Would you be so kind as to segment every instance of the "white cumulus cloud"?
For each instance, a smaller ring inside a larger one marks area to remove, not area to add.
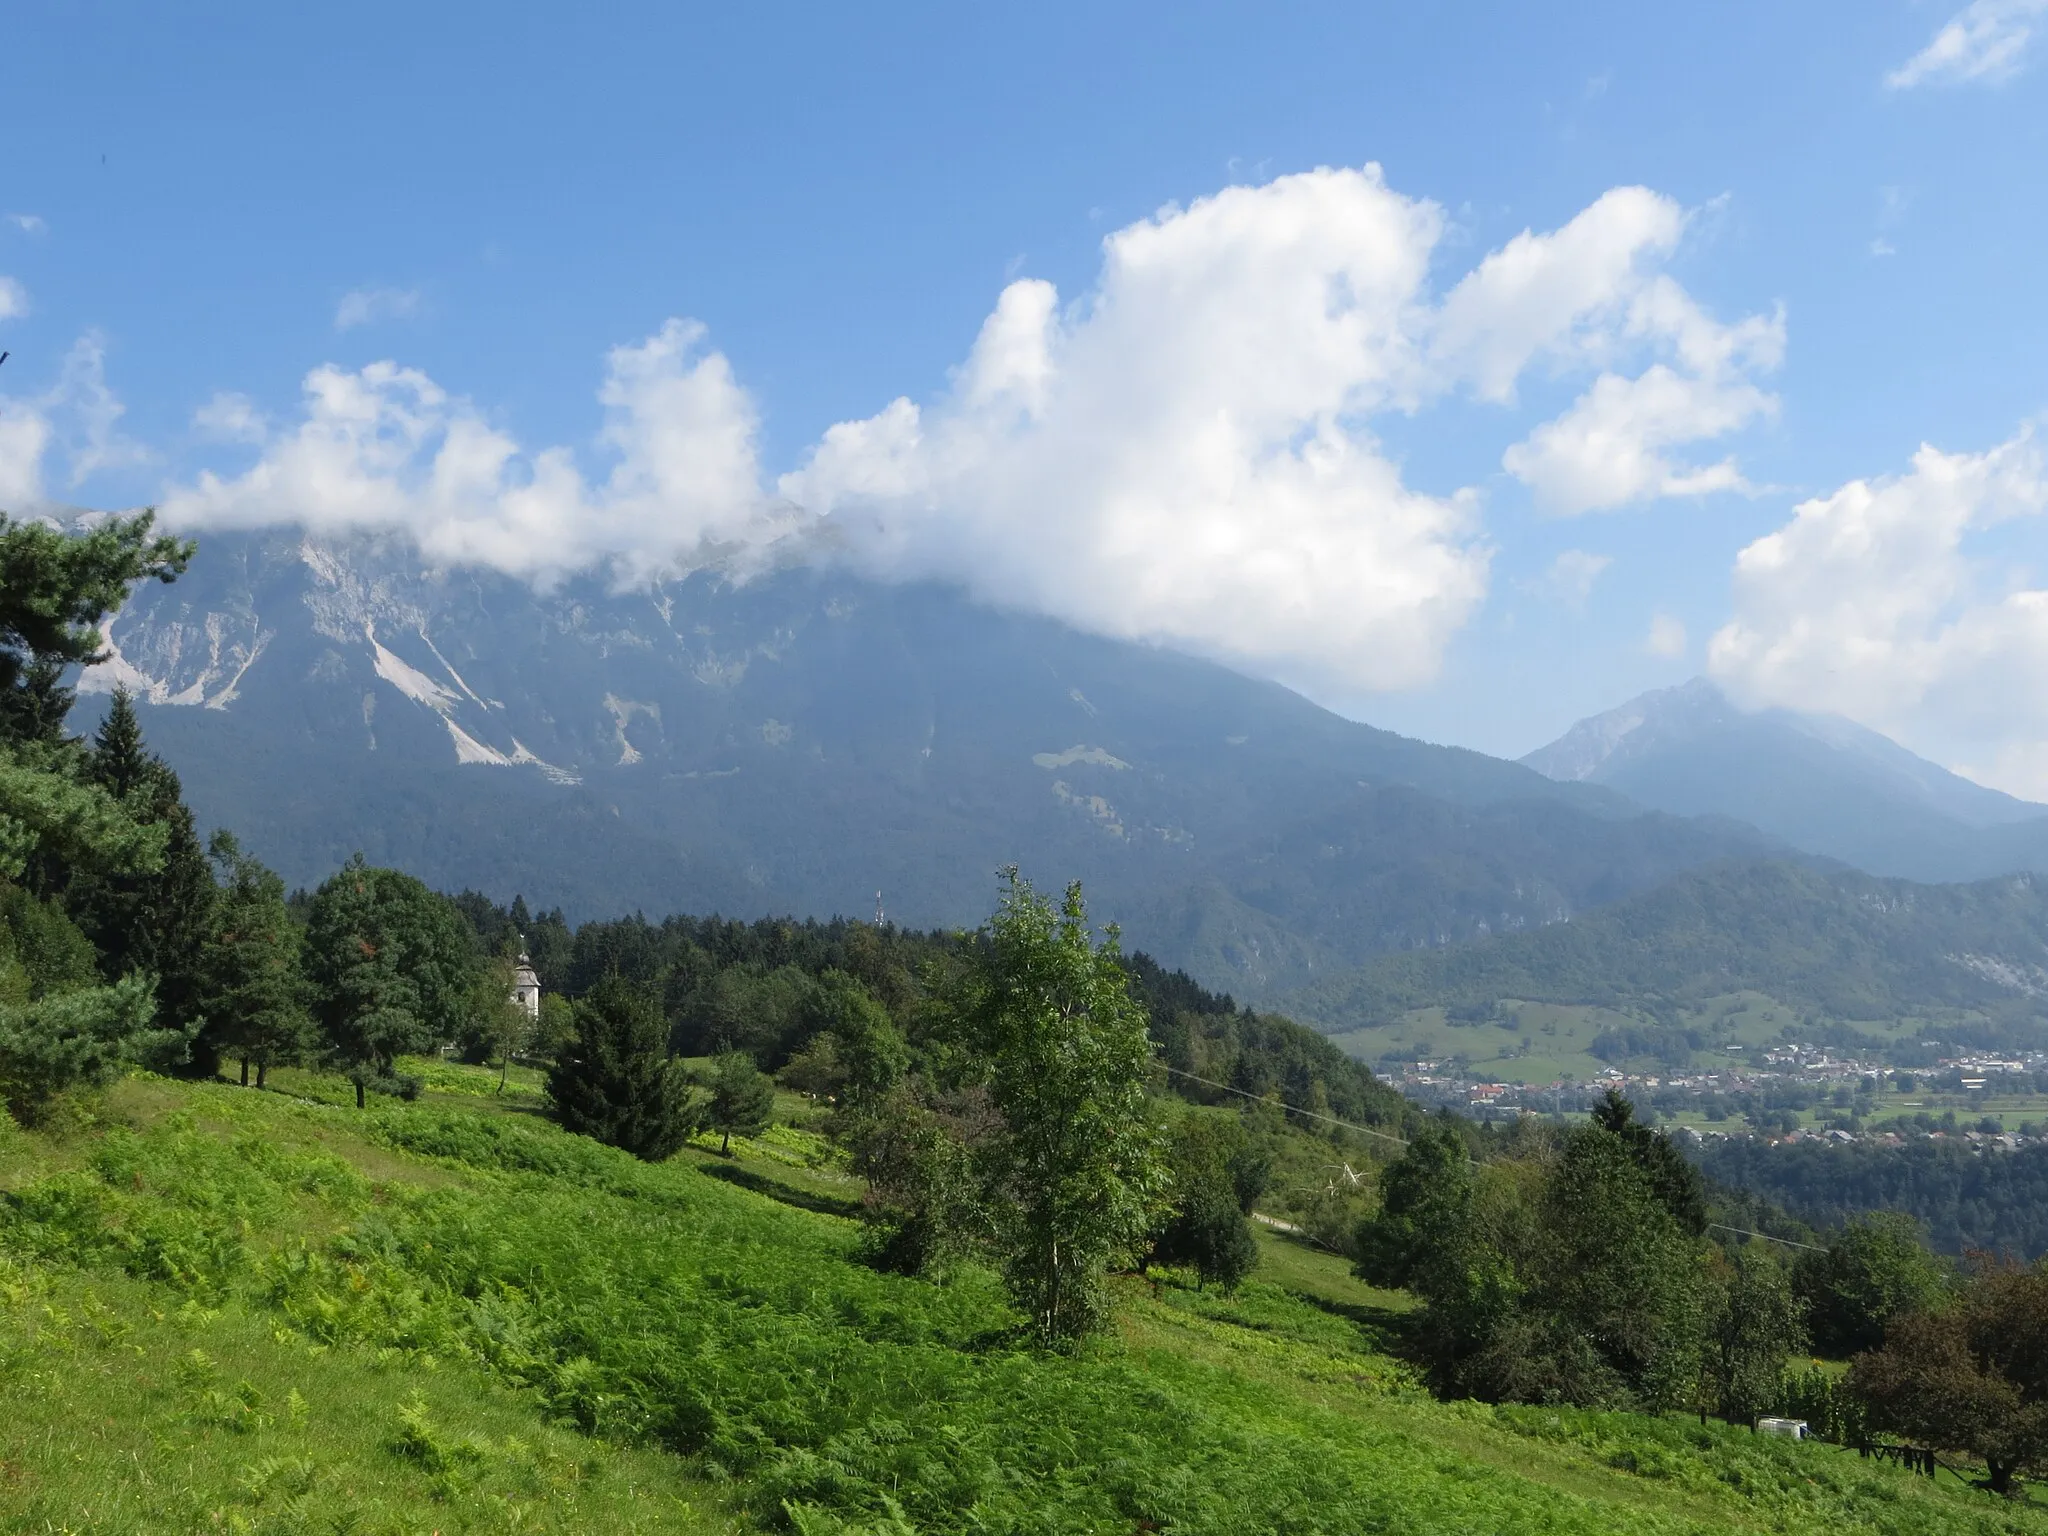
[[[536,580],[609,561],[624,580],[637,579],[713,542],[753,538],[765,513],[754,452],[756,413],[721,355],[701,349],[702,327],[673,320],[645,343],[613,349],[600,397],[606,412],[605,440],[619,455],[609,478],[592,483],[564,447],[528,452],[470,402],[451,395],[424,374],[385,360],[355,371],[324,365],[305,377],[303,418],[288,430],[265,435],[259,460],[239,475],[207,474],[166,494],[160,509],[168,526],[196,529],[296,523],[323,534],[368,529],[407,532],[436,563],[484,565]],[[253,417],[217,397],[207,416],[215,426],[250,429]]]
[[[356,289],[344,295],[337,308],[333,323],[336,331],[344,331],[363,325],[385,320],[411,318],[420,309],[421,297],[417,291],[391,288]]]
[[[1446,301],[1433,348],[1439,363],[1464,367],[1482,397],[1511,400],[1517,379],[1536,361],[1603,368],[1595,382],[1565,413],[1506,450],[1502,467],[1529,486],[1543,509],[1563,514],[1609,509],[1660,498],[1748,488],[1732,458],[1704,465],[1674,459],[1669,450],[1727,436],[1775,410],[1776,400],[1752,380],[1781,362],[1785,336],[1783,313],[1726,324],[1712,318],[1656,264],[1676,249],[1688,219],[1677,203],[1639,187],[1612,190],[1556,232],[1520,234],[1461,281]],[[1646,356],[1656,359],[1635,376],[1617,370],[1624,362]]]
[[[268,437],[268,426],[261,412],[249,397],[238,392],[219,391],[193,414],[193,429],[208,437],[225,442],[261,443]]]
[[[1368,168],[1315,170],[1169,207],[1106,238],[1098,281],[1076,299],[1028,277],[1004,286],[947,389],[832,426],[771,489],[758,462],[756,409],[726,360],[686,321],[611,354],[601,390],[603,466],[593,474],[570,448],[524,446],[482,409],[396,361],[311,372],[298,418],[271,428],[238,396],[216,400],[195,424],[260,447],[252,466],[171,488],[164,516],[187,528],[294,521],[325,531],[364,527],[408,531],[434,561],[483,563],[537,580],[598,563],[633,581],[713,549],[756,549],[802,526],[818,536],[803,541],[883,577],[949,579],[992,601],[1049,613],[1096,632],[1170,643],[1331,694],[1409,685],[1432,675],[1446,643],[1485,597],[1491,554],[1476,490],[1410,487],[1378,432],[1456,393],[1496,403],[1506,423],[1525,373],[1611,374],[1627,398],[1611,410],[1600,386],[1527,450],[1530,476],[1564,485],[1574,506],[1694,492],[1734,468],[1677,463],[1670,447],[1733,431],[1768,408],[1746,373],[1774,362],[1783,324],[1773,317],[1720,325],[1661,270],[1687,226],[1679,205],[1639,187],[1612,191],[1558,231],[1522,234],[1457,281],[1433,281],[1445,220],[1436,204],[1399,194]],[[1597,432],[1583,420],[1596,403],[1613,418]]]
[[[1743,549],[1734,570],[1734,617],[1710,642],[1709,668],[1732,694],[1746,703],[1838,712],[1894,735],[2019,794],[2048,795],[2048,592],[2013,578],[2015,540],[2040,540],[2039,518],[2048,513],[2048,464],[2031,427],[1982,453],[1948,453],[1923,445],[1906,474],[1854,481],[1796,507],[1788,524]]]
[[[5,276],[0,276],[0,321],[17,318],[27,313],[29,307],[27,291],[18,280]]]
[[[46,221],[42,217],[32,214],[14,213],[7,216],[9,220],[25,233],[35,235],[45,233],[47,229]]]
[[[2048,13],[2048,0],[1974,0],[1945,23],[1921,51],[1886,77],[1887,86],[1903,90],[1930,81],[1960,82],[2001,80],[2017,72],[2032,41],[2036,22]]]

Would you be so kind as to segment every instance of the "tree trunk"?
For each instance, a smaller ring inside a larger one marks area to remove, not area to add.
[[[728,1130],[723,1133],[723,1138],[721,1148],[721,1155],[730,1155],[730,1138],[731,1132]]]
[[[501,1059],[501,1073],[497,1091],[500,1095],[504,1092],[509,1071],[509,1051]]]
[[[1986,1457],[1988,1485],[1992,1492],[2002,1495],[2008,1496],[2013,1492],[2014,1470],[2013,1464]]]
[[[257,1066],[256,1088],[261,1089],[266,1086],[268,1061],[264,1059],[259,1059]]]
[[[360,1110],[364,1109],[366,1104],[366,1092],[364,1082],[359,1076],[355,1082],[356,1107]]]
[[[248,1057],[244,1056],[240,1061],[240,1085],[245,1088],[249,1086],[250,1076],[249,1071],[250,1063]]]

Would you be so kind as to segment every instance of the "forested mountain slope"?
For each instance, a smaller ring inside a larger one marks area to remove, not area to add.
[[[1766,847],[1749,828],[1644,813],[1611,791],[1345,721],[1290,692],[1187,657],[981,607],[944,588],[874,585],[805,564],[742,582],[708,570],[637,593],[586,580],[543,593],[494,575],[423,571],[410,548],[364,540],[340,544],[278,534],[211,536],[176,586],[139,592],[109,629],[118,656],[87,674],[89,689],[127,682],[144,699],[148,738],[178,770],[202,821],[230,824],[291,882],[316,882],[356,849],[450,890],[467,885],[592,917],[630,911],[870,913],[879,897],[889,915],[924,927],[975,921],[999,865],[1085,880],[1097,912],[1123,921],[1130,941],[1241,995],[1257,996],[1383,951],[1550,923],[1711,860]]]
[[[1332,1031],[1364,1024],[1422,1006],[1483,1004],[1502,999],[1614,1005],[1680,1004],[1749,989],[1837,1019],[1868,1020],[1965,1014],[2033,1021],[2048,1015],[2048,891],[2026,874],[1967,885],[1931,886],[1779,861],[1737,861],[1687,873],[1659,888],[1539,931],[1388,956],[1291,994],[1281,1006]]]

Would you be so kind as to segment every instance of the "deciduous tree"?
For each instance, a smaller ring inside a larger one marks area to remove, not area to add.
[[[359,853],[316,891],[308,916],[305,955],[318,1018],[329,1053],[351,1074],[360,1109],[368,1086],[395,1084],[394,1062],[400,1054],[429,1050],[455,1037],[463,1021],[475,960],[469,928],[452,906],[413,878],[394,870],[369,867]]]
[[[1938,1310],[1905,1311],[1892,1319],[1883,1347],[1857,1357],[1849,1376],[1850,1387],[1867,1405],[1873,1427],[1894,1431],[1921,1445],[1966,1453],[1984,1460],[1991,1489],[2010,1494],[2022,1475],[2048,1470],[2048,1270],[1985,1262],[1956,1297]]]
[[[958,1073],[985,1086],[1003,1128],[975,1152],[1011,1290],[1046,1344],[1071,1340],[1102,1326],[1107,1312],[1105,1269],[1135,1259],[1145,1240],[1166,1181],[1158,1134],[1145,1105],[1144,1080],[1150,1054],[1144,1014],[1129,994],[1114,927],[1098,943],[1089,926],[1080,887],[1072,884],[1057,909],[1011,869],[997,912],[980,934],[941,1027]]]
[[[750,1137],[759,1135],[769,1124],[774,1102],[774,1082],[758,1070],[752,1057],[741,1051],[726,1051],[714,1059],[707,1078],[710,1095],[705,1122],[722,1136],[721,1153],[729,1154],[732,1135]]]

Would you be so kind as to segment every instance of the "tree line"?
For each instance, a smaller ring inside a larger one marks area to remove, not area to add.
[[[1855,1215],[1825,1241],[1753,1242],[1708,1221],[1715,1191],[1666,1136],[1641,1124],[1628,1101],[1611,1090],[1586,1122],[1558,1134],[1543,1128],[1487,1142],[1448,1119],[1417,1138],[1383,1176],[1381,1207],[1362,1223],[1354,1239],[1355,1271],[1371,1283],[1410,1290],[1423,1304],[1410,1341],[1439,1393],[1489,1400],[1712,1414],[1740,1424],[1774,1412],[1808,1417],[1829,1438],[1860,1442],[1884,1434],[1983,1460],[1989,1486],[2007,1492],[2023,1472],[2048,1470],[2048,1269],[1977,1253],[1963,1266],[1928,1249],[1913,1218],[1897,1211]],[[1805,1350],[1852,1363],[1845,1377],[1792,1365]]]

